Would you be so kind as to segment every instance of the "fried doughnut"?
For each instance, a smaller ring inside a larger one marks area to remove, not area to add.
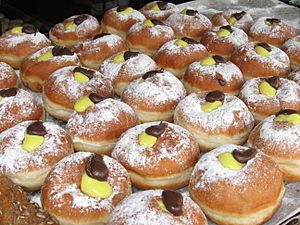
[[[294,82],[285,78],[273,77],[268,78],[253,78],[247,81],[243,86],[239,95],[239,97],[247,106],[249,108],[255,119],[255,122],[258,123],[265,118],[276,113],[282,109],[292,109],[300,111],[300,86]]]
[[[92,39],[96,35],[101,32],[101,27],[97,19],[91,15],[85,14],[75,15],[70,17],[66,19],[62,22],[55,25],[51,28],[49,32],[49,36],[52,42],[56,45],[67,47],[71,47],[86,40]]]
[[[281,20],[276,18],[265,17],[261,17],[252,25],[249,31],[249,39],[254,41],[263,42],[277,46],[281,45],[290,38],[297,36],[295,30],[292,26]]]
[[[112,34],[103,33],[95,36],[93,40],[88,40],[78,45],[74,46],[74,48],[72,48],[78,55],[82,64],[83,65],[90,68],[97,70],[98,70],[101,64],[104,60],[117,53],[123,51],[127,50],[128,48],[126,41],[124,40],[120,37],[116,35]]]
[[[73,146],[71,138],[67,133],[67,132],[57,125],[49,122],[33,121],[24,121],[8,129],[0,134],[0,172],[8,177],[16,184],[21,186],[28,191],[36,190],[40,189],[47,175],[57,162],[73,152]]]
[[[177,105],[186,95],[186,91],[184,87],[180,81],[174,75],[167,71],[158,70],[148,72],[138,79],[129,84],[124,91],[121,97],[121,100],[131,106],[135,111],[138,117],[141,122],[160,121],[173,121],[174,110]]]
[[[61,120],[66,121],[70,118],[71,115],[74,111],[74,106],[77,100],[78,100],[82,97],[91,93],[96,93],[104,97],[113,97],[113,88],[110,81],[106,78],[99,72],[95,70],[88,69],[83,67],[69,66],[60,69],[51,74],[44,84],[43,89],[43,98],[45,109],[49,114]]]
[[[125,38],[131,26],[138,22],[143,22],[146,18],[142,13],[130,7],[124,7],[118,6],[120,7],[110,9],[104,13],[101,25],[103,30],[103,32],[105,32],[118,35],[123,38]]]
[[[238,95],[239,92],[244,82],[243,75],[240,70],[236,65],[229,61],[219,56],[208,56],[199,62],[199,60],[191,64],[188,68],[183,78],[183,83],[189,93],[194,92],[198,92],[218,90],[227,93]]]
[[[279,207],[285,191],[283,180],[281,172],[275,162],[269,157],[258,150],[250,148],[231,144],[222,146],[204,155],[195,166],[190,180],[189,189],[190,195],[194,201],[196,201],[208,218],[220,225],[259,225],[269,220]]]
[[[286,52],[289,57],[291,64],[292,69],[299,69],[300,67],[300,35],[299,35],[295,37],[287,40],[282,46],[282,49]]]
[[[209,19],[203,15],[198,12],[197,10],[189,9],[184,9],[179,13],[175,13],[168,17],[168,19],[164,22],[168,25],[173,29],[177,37],[181,38],[184,37],[188,37],[194,39],[198,39],[202,36],[205,31],[210,29],[211,27],[211,23]]]
[[[51,41],[43,34],[38,31],[35,27],[31,26],[24,26],[22,27],[15,27],[8,31],[3,34],[0,38],[0,61],[5,62],[11,66],[15,69],[19,68],[21,63],[26,57],[43,48],[51,45]]]
[[[188,96],[179,103],[175,110],[174,117],[174,122],[190,131],[199,144],[201,150],[208,151],[224,144],[242,144],[247,140],[248,136],[254,125],[254,119],[251,113],[244,103],[240,99],[235,96],[223,93],[219,91],[211,91],[213,92],[193,93]]]
[[[136,79],[140,78],[142,76],[147,72],[152,70],[159,69],[155,62],[152,58],[144,54],[136,52],[127,51],[123,51],[118,53],[103,61],[100,67],[99,71],[104,74],[104,76],[111,80],[114,88],[115,93],[121,96],[124,90],[128,85],[128,84]]]
[[[163,68],[170,72],[179,78],[182,78],[188,66],[193,62],[199,60],[203,58],[207,55],[207,51],[205,47],[199,42],[189,38],[184,37],[180,39],[172,40],[166,43],[159,49],[154,58],[159,67]]]
[[[69,50],[69,49],[57,46],[51,46],[42,49],[38,51],[32,55],[28,57],[21,63],[20,70],[20,75],[24,85],[34,91],[40,92],[42,91],[42,87],[46,79],[56,70],[66,66],[72,66],[79,65],[80,63],[79,59],[76,54]]]
[[[30,120],[35,120],[44,119],[44,111],[41,102],[31,93],[25,90],[16,88],[12,88],[8,89],[4,89],[0,90],[0,132],[1,132],[23,121]]]
[[[259,43],[249,42],[242,46],[234,52],[231,57],[231,61],[239,67],[243,74],[245,79],[247,80],[253,77],[280,76],[287,76],[290,71],[290,63],[289,58],[285,52],[278,48],[274,46],[269,45],[265,43]]]
[[[131,183],[128,173],[123,166],[110,157],[106,156],[98,155],[86,152],[79,152],[65,158],[58,163],[50,173],[46,179],[41,192],[41,199],[44,209],[57,219],[61,225],[84,225],[107,224],[112,212],[118,203],[131,194]]]
[[[148,19],[157,19],[163,21],[167,19],[170,15],[179,11],[176,5],[173,4],[173,3],[161,1],[155,1],[148,3],[142,7],[139,11]]]
[[[251,133],[248,140],[248,144],[253,147],[258,148],[266,154],[270,156],[278,165],[282,172],[285,180],[290,181],[300,181],[300,117],[299,112],[292,110],[283,110],[274,115],[270,116],[265,119],[258,125],[254,129]]]
[[[192,199],[185,194],[181,194],[178,192],[158,190],[149,190],[132,194],[116,207],[109,221],[109,225],[156,225],[154,224],[167,225],[204,225],[208,224],[205,216],[199,207],[192,200]]]
[[[88,96],[85,96],[76,102],[75,107],[78,107],[77,111],[71,115],[66,127],[73,139],[75,150],[80,151],[87,151],[105,154],[110,154],[114,147],[118,138],[128,129],[138,124],[138,120],[132,108],[126,104],[117,100],[111,99],[103,99],[103,97],[93,93]],[[91,106],[85,105],[91,103]]]
[[[19,85],[18,84],[18,78],[16,73],[13,68],[6,63],[4,62],[0,62],[0,90],[3,89],[11,88],[15,87],[16,89]]]
[[[175,124],[164,122],[151,122],[142,124],[130,129],[123,134],[117,143],[112,153],[112,157],[114,158],[124,166],[130,174],[131,180],[134,186],[144,189],[156,189],[160,188],[167,189],[177,189],[185,186],[188,184],[193,167],[198,160],[200,151],[197,142],[187,130]]]

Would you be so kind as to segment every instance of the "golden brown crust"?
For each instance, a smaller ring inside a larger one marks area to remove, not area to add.
[[[26,59],[21,63],[20,70],[20,75],[23,82],[25,86],[29,87],[31,90],[40,92],[42,91],[42,87],[46,79],[55,71],[63,67],[79,65],[80,63],[79,59],[75,53],[71,57],[70,55],[58,56],[45,60],[39,61],[36,59],[44,53],[53,48],[54,47],[47,47],[42,49]]]
[[[127,42],[119,37],[115,35],[106,35],[105,37],[99,38],[95,40],[88,40],[74,47],[73,49],[78,55],[82,64],[83,65],[93,69],[99,69],[100,64],[106,59],[115,54],[122,51],[128,50]]]
[[[233,53],[230,60],[239,67],[246,79],[253,77],[279,76],[287,76],[290,71],[290,64],[288,56],[284,52],[278,48],[271,46],[272,49],[270,53],[270,56],[266,57],[260,55],[255,52],[254,47],[255,43],[251,42],[242,46]]]
[[[139,48],[145,49],[154,53],[156,51],[165,43],[175,38],[175,34],[171,27],[170,27],[163,25],[157,25],[153,27],[148,27],[144,25],[142,24],[144,23],[137,23],[131,27],[126,38],[129,44],[129,47],[133,49],[141,49]]]
[[[63,46],[67,47],[71,47],[78,43],[79,43],[85,40],[91,39],[96,35],[101,32],[101,27],[99,23],[96,18],[92,16],[87,14],[82,14],[88,17],[87,18],[87,19],[77,26],[74,30],[68,31],[65,30],[65,25],[68,23],[73,21],[78,15],[69,17],[62,22],[55,25],[50,29],[49,34],[50,38],[54,44]]]
[[[68,130],[71,135],[76,138],[77,137],[89,141],[93,141],[97,142],[114,140],[120,137],[121,134],[128,129],[138,124],[138,120],[132,108],[127,105],[126,104],[113,99],[106,99],[90,107],[81,113],[74,113],[68,122],[67,127]],[[90,118],[92,117],[96,119],[92,121]]]
[[[34,96],[30,93],[22,89],[18,89],[17,95],[13,96],[14,97],[3,98],[0,104],[0,132],[1,132],[23,121],[30,120],[35,120],[44,119],[44,111],[42,106]]]
[[[189,92],[205,91],[209,91],[218,90],[227,93],[238,94],[240,89],[243,85],[244,81],[243,77],[239,69],[231,62],[227,62],[222,64],[218,64],[214,66],[209,66],[212,68],[206,70],[204,66],[200,67],[200,62],[195,62],[189,66],[183,78],[183,83],[187,88]]]
[[[177,46],[175,42],[177,40],[173,40],[166,43],[159,49],[157,53],[154,57],[154,59],[160,68],[161,67],[167,69],[173,69],[175,70],[180,69],[178,70],[185,68],[193,62],[199,60],[203,58],[208,54],[207,51],[204,46],[199,43],[200,44],[194,44],[186,46]]]
[[[73,110],[75,102],[83,96],[93,92],[98,94],[104,97],[113,97],[113,89],[110,81],[101,74],[99,72],[95,71],[96,76],[89,81],[85,83],[80,83],[74,79],[74,72],[73,74],[74,65],[69,67],[62,68],[52,74],[45,82],[43,89],[43,94],[52,102],[67,108]]]
[[[215,173],[207,174],[208,167],[204,169],[204,164],[201,167],[201,163],[207,163],[209,161],[199,161],[194,170],[190,181],[189,188],[192,198],[194,198],[196,202],[216,211],[227,213],[232,213],[236,215],[245,215],[254,213],[276,204],[284,186],[283,181],[282,174],[275,162],[270,157],[258,152],[254,159],[248,162],[246,166],[240,171],[236,171],[240,174],[238,178],[237,175],[218,175]],[[212,154],[217,155],[222,152],[229,145],[226,145],[206,154]],[[235,174],[232,170],[226,174]],[[214,164],[219,163],[216,157]],[[218,164],[218,168],[221,168],[222,166]],[[234,149],[230,147],[231,151]],[[225,173],[225,168],[223,168],[224,172]]]
[[[16,73],[13,68],[4,62],[0,62],[0,90],[3,89],[15,87],[18,87],[18,78],[16,74]]]
[[[115,30],[122,32],[126,34],[128,32],[132,25],[136,24],[135,23],[144,21],[146,19],[139,11],[135,10],[131,13],[127,15],[121,15],[121,14],[117,12],[116,8],[114,8],[105,12],[105,13],[102,20],[102,26],[104,29],[108,29],[104,27],[112,27]]]
[[[165,20],[172,14],[179,11],[177,7],[177,6],[172,3],[168,2],[167,5],[166,10],[160,10],[158,11],[150,9],[159,1],[153,1],[149,3],[148,3],[142,7],[139,11],[144,14],[144,16],[148,19],[157,19],[163,21]]]
[[[283,44],[288,39],[296,36],[296,32],[294,28],[290,25],[283,21],[269,25],[266,24],[265,20],[270,18],[266,17],[261,17],[252,25],[249,31],[249,39],[254,40],[259,42],[263,42],[277,46],[279,46]]]
[[[27,224],[54,225],[58,225],[58,223],[46,212],[42,209],[35,203],[28,200],[26,194],[20,187],[16,185],[4,175],[0,175],[0,184],[1,182],[0,191],[0,223],[4,225],[8,224],[21,225]]]
[[[43,48],[51,45],[51,41],[42,34],[38,32],[33,34],[20,33],[18,34],[12,34],[9,30],[0,37],[0,61],[5,62],[11,66],[15,69],[18,69],[21,63],[26,57]]]
[[[288,40],[282,45],[282,49],[287,53],[289,57],[293,68],[293,66],[296,68],[300,67],[300,44],[299,39],[300,41],[300,35],[297,36]]]
[[[48,176],[42,188],[41,200],[44,208],[53,216],[58,219],[61,224],[94,224],[103,222],[107,223],[110,215],[115,206],[123,199],[131,194],[131,186],[130,179],[126,170],[118,163],[114,160],[104,155],[104,161],[109,170],[109,175],[107,181],[114,189],[112,195],[107,199],[99,199],[93,198],[81,192],[80,186],[82,174],[84,173],[86,164],[88,159],[93,153],[76,153],[60,161]]]

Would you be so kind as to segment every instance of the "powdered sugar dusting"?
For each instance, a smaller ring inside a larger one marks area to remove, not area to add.
[[[284,51],[288,54],[292,53],[293,52],[299,52],[299,56],[300,54],[300,35],[297,36],[288,40],[284,43],[282,47],[283,47]]]
[[[10,174],[23,173],[27,171],[30,167],[41,168],[45,168],[52,167],[54,163],[49,160],[49,158],[57,157],[61,158],[71,153],[71,147],[67,150],[65,146],[68,141],[65,137],[67,134],[62,128],[55,124],[47,122],[42,123],[46,129],[47,133],[44,138],[44,143],[41,145],[34,151],[30,153],[26,151],[21,147],[27,127],[35,121],[26,121],[16,125],[0,134],[0,168],[1,172]]]
[[[278,24],[274,24],[271,26],[267,25],[265,22],[266,18],[267,19],[271,17],[261,17],[252,25],[249,31],[250,36],[252,35],[250,34],[258,35],[260,34],[267,35],[271,38],[278,38],[283,37],[287,34],[285,34],[285,29],[282,29],[282,26],[289,26],[288,24],[281,20],[281,22],[277,25]]]
[[[156,73],[156,75],[152,77],[148,78],[143,82],[141,82],[141,78],[134,81],[127,86],[122,95],[122,98],[140,100],[144,102],[149,108],[161,105],[169,102],[173,102],[177,103],[186,96],[186,91],[183,85],[174,75],[167,71]]]
[[[194,52],[199,52],[204,51],[207,49],[201,44],[190,44],[186,46],[181,46],[176,44],[177,39],[174,40],[172,40],[166,43],[158,50],[157,54],[159,54],[161,52],[165,52],[170,55],[179,54],[184,56],[188,56]]]
[[[174,37],[175,35],[173,30],[171,27],[164,25],[156,25],[152,27],[147,27],[142,23],[144,22],[140,22],[133,25],[129,30],[128,35],[133,34],[131,33],[136,33],[136,35],[140,32],[145,29],[147,29],[148,32],[147,32],[149,36],[153,38],[157,38],[162,37],[170,39]]]
[[[0,38],[0,42],[4,45],[6,45],[10,48],[18,48],[18,44],[19,45],[26,42],[30,42],[33,47],[35,48],[41,45],[46,44],[50,45],[50,42],[45,35],[39,32],[38,32],[31,34],[22,33],[16,34],[12,34],[10,33],[12,32],[8,31]]]
[[[84,113],[80,113],[74,112],[68,122],[67,127],[71,134],[75,132],[78,136],[85,135],[89,136],[95,134],[96,130],[100,129],[103,131],[107,131],[111,128],[112,124],[117,127],[120,122],[120,116],[125,113],[131,115],[129,116],[134,116],[135,114],[132,108],[126,104],[117,100],[111,99],[106,99],[94,105],[89,107]]]
[[[242,169],[238,170],[231,170],[227,168],[223,167],[218,158],[218,154],[219,155],[226,152],[231,152],[235,149],[240,150],[244,150],[248,149],[247,147],[239,146],[231,144],[227,144],[217,148],[202,156],[199,161],[196,165],[192,173],[191,179],[197,179],[198,181],[195,186],[196,189],[200,188],[201,189],[208,189],[210,184],[223,180],[229,183],[237,186],[243,189],[243,186],[247,186],[247,183],[252,181],[248,178],[248,174],[254,173],[253,169],[260,160],[263,155],[259,150],[253,159],[248,161],[246,165]],[[196,178],[200,171],[204,172],[200,180]],[[267,176],[267,174],[264,175]]]
[[[175,30],[177,35],[181,35],[185,36],[185,30],[192,30],[203,29],[203,27],[207,29],[211,28],[211,23],[209,19],[203,15],[199,13],[193,16],[186,15],[186,14],[179,13],[175,13],[168,17],[168,18],[165,22],[166,24],[170,26]]]
[[[299,85],[300,85],[300,70],[298,70],[293,72],[287,77],[290,79],[294,81]]]
[[[101,48],[97,47],[98,46],[102,44],[106,44],[109,48],[113,48],[117,45],[122,43],[123,42],[122,38],[117,35],[113,34],[108,34],[110,35],[105,35],[99,38],[92,40],[87,40],[82,43],[82,49],[88,50],[87,49],[91,52],[96,52],[94,53],[101,51]],[[92,48],[90,47],[91,45],[95,47]]]
[[[246,57],[249,59],[257,60],[264,64],[264,67],[270,67],[274,69],[279,68],[288,68],[290,64],[289,58],[287,54],[280,49],[274,46],[270,45],[271,49],[270,54],[268,57],[264,57],[260,55],[255,51],[254,46],[255,48],[255,44],[254,42],[250,42],[243,45],[241,46],[238,51],[245,51],[246,53]]]
[[[113,60],[119,53],[117,53],[111,57],[103,61],[103,62],[100,67],[100,72],[104,74],[104,76],[111,80],[113,82],[119,79],[123,80],[122,79],[123,76],[129,76],[131,81],[132,80],[137,79],[147,72],[153,70],[157,69],[157,66],[153,59],[148,56],[144,54],[139,53],[138,55],[127,60],[119,64],[114,63]]]
[[[18,108],[18,117],[20,117],[25,118],[34,113],[42,106],[36,98],[29,92],[22,89],[18,89],[17,94],[14,96],[8,97],[4,97],[0,102],[0,112],[1,118],[0,123],[0,127],[2,127],[8,122],[12,122],[16,120],[16,118],[15,114],[12,110],[16,108]]]
[[[177,7],[177,6],[172,3],[168,2],[165,10],[151,10],[151,8],[159,1],[152,1],[146,5],[140,10],[147,18],[151,18],[151,19],[155,18],[158,19],[166,17],[170,15],[179,11]]]
[[[54,56],[46,60],[50,63],[55,62],[72,61],[78,64],[79,64],[79,59],[75,53],[72,55],[64,55]],[[37,60],[38,56],[39,57],[48,51],[52,50],[55,47],[53,46],[50,46],[43,48],[31,55],[26,59],[31,60]]]
[[[262,104],[272,102],[279,106],[280,104],[284,103],[288,104],[292,102],[300,102],[300,86],[294,82],[290,80],[283,78],[279,78],[280,80],[280,85],[276,92],[275,96],[272,98],[260,93],[259,88],[260,83],[264,80],[266,79],[262,78],[252,78],[244,83],[243,88],[242,86],[240,93],[240,97],[247,103],[245,104],[252,103],[260,103]]]
[[[231,79],[243,80],[243,76],[240,70],[236,65],[229,61],[225,63],[218,63],[213,65],[207,66],[202,66],[200,62],[198,61],[197,61],[193,63],[188,67],[188,73],[194,72],[200,76],[204,76],[211,77],[215,79],[219,77],[216,77],[221,75],[221,79],[223,79],[227,82],[231,82],[233,80]]]
[[[115,13],[115,17],[116,15],[117,20],[124,21],[126,21],[130,19],[135,20],[137,22],[141,22],[145,20],[146,18],[142,13],[134,9],[133,12],[126,14],[122,13],[118,13],[117,11],[117,7],[112,9]]]
[[[70,168],[77,164],[83,164],[93,154],[86,152],[79,152],[65,158],[59,162],[51,173],[49,179],[54,181],[55,183],[51,185],[51,189],[49,195],[50,196],[49,201],[57,201],[54,207],[59,208],[63,208],[68,203],[64,201],[64,196],[70,196],[72,197],[70,201],[71,207],[75,209],[79,209],[84,212],[87,212],[91,210],[100,210],[104,209],[110,212],[113,210],[115,202],[113,202],[113,198],[118,195],[124,192],[121,187],[120,184],[116,185],[112,185],[113,192],[112,192],[111,196],[106,199],[99,199],[91,197],[81,192],[80,185],[80,181],[79,184],[75,182],[67,183],[65,181],[70,173],[71,173]],[[116,183],[115,180],[122,183],[127,182],[128,176],[128,172],[119,164],[114,160],[107,156],[103,156],[104,163],[108,168],[109,172],[109,176],[107,182],[110,184]]]
[[[199,207],[185,194],[183,194],[183,214],[179,217],[175,217],[170,213],[161,209],[156,201],[161,199],[162,190],[149,190],[135,193],[130,196],[122,201],[116,208],[110,220],[109,224],[112,225],[116,224],[120,224],[120,221],[127,225],[158,225],[156,224],[165,225],[192,225],[196,221],[192,221],[192,216],[191,212],[197,211],[197,215],[202,213]],[[202,224],[206,225],[206,223]]]
[[[11,67],[7,64],[4,62],[0,62],[0,83],[1,81],[1,80],[10,79],[9,74],[14,73],[15,73],[12,67]]]
[[[152,170],[160,166],[160,164],[166,161],[170,161],[173,165],[175,164],[184,169],[186,169],[186,159],[178,157],[181,155],[195,155],[195,150],[196,149],[189,147],[195,143],[192,143],[192,138],[188,131],[181,127],[177,125],[165,122],[167,125],[166,131],[162,134],[161,138],[164,138],[166,136],[170,136],[170,139],[164,139],[158,146],[156,145],[153,147],[147,147],[140,145],[138,140],[139,134],[143,132],[147,128],[154,125],[157,125],[161,122],[151,122],[149,123],[142,124],[128,130],[124,133],[117,143],[112,153],[112,157],[115,158],[122,163],[123,160],[131,167],[150,170]],[[161,171],[161,175],[164,174],[168,174],[168,168]],[[187,158],[188,162],[191,158]],[[177,143],[174,146],[174,141]]]
[[[205,99],[206,93],[193,93],[188,96],[179,103],[175,110],[174,117],[178,115],[182,114],[186,121],[191,126],[195,125],[199,125],[205,129],[210,131],[213,130],[217,132],[228,129],[230,127],[238,128],[242,125],[248,127],[252,127],[253,125],[254,119],[251,113],[245,104],[238,98],[232,95],[225,94],[225,98],[222,106],[213,111],[209,113],[202,111],[201,105],[205,103]]]
[[[222,37],[217,34],[218,30],[219,32],[220,27],[213,27],[210,32],[209,30],[207,35],[213,37],[210,39],[214,41],[209,43],[208,44],[207,48],[209,45],[221,42],[233,44],[234,48],[237,48],[242,45],[248,42],[248,37],[246,33],[242,30],[238,28],[231,26],[232,30],[233,30],[229,36]]]
[[[67,66],[69,67],[64,67],[55,71],[50,77],[48,82],[53,82],[53,84],[59,93],[63,93],[65,95],[69,97],[67,98],[73,102],[74,102],[81,98],[84,94],[84,93],[91,92],[96,92],[102,88],[100,87],[106,87],[108,91],[113,89],[110,81],[104,77],[101,73],[95,70],[95,72],[93,78],[88,81],[84,83],[79,82],[74,79],[73,71],[75,67],[76,66]]]
[[[273,116],[268,117],[261,122],[259,135],[262,140],[266,143],[268,149],[272,149],[275,144],[276,147],[276,143],[284,144],[286,146],[285,149],[293,151],[297,150],[296,151],[300,152],[300,124],[291,124],[293,123],[286,124],[274,122],[275,115],[271,115]],[[280,149],[280,151],[284,151],[284,149]],[[255,142],[251,144],[255,145]]]

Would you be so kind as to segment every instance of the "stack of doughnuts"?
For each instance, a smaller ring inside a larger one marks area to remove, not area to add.
[[[49,39],[33,26],[27,25],[12,27],[0,37],[0,179],[1,183],[0,194],[0,224],[127,225],[207,225],[212,221],[219,225],[259,225],[269,220],[280,206],[285,193],[286,182],[300,182],[300,105],[300,41],[294,28],[281,19],[271,16],[252,19],[253,10],[229,9],[206,18],[210,12],[201,7],[193,9],[186,4],[180,7],[164,1],[153,1],[138,9],[122,4],[105,12],[102,21],[88,14],[74,15],[53,26],[49,32]],[[33,207],[24,200],[24,192],[20,192],[15,188],[24,190],[35,200],[41,196],[42,209]],[[276,214],[270,224],[278,223]]]

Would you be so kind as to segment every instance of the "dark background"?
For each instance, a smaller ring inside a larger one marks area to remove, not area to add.
[[[16,19],[22,19],[25,23],[29,23],[33,24],[38,27],[40,31],[45,32],[51,27],[55,24],[73,15],[77,14],[86,13],[91,14],[101,20],[103,13],[108,9],[118,5],[118,2],[123,2],[125,1],[109,0],[44,0],[46,1],[38,0],[2,0],[0,7],[0,12],[4,13],[6,17],[11,20]],[[129,5],[136,9],[140,8],[146,3],[150,2],[150,0],[130,0]],[[177,4],[182,3],[188,1],[178,0],[172,0],[168,1]]]

